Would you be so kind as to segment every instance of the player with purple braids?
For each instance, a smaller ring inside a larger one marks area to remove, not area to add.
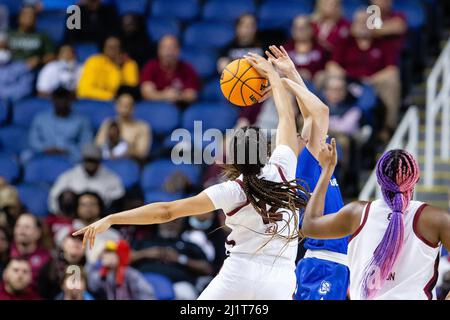
[[[332,239],[351,235],[348,248],[348,263],[350,271],[350,299],[377,299],[400,300],[436,299],[434,287],[437,280],[440,246],[450,249],[450,215],[447,211],[413,200],[414,189],[420,177],[420,170],[416,160],[411,154],[403,150],[392,150],[385,153],[378,162],[376,169],[378,183],[381,188],[383,198],[370,202],[355,201],[345,206],[337,214],[323,215],[324,204],[326,191],[337,162],[335,139],[330,145],[324,144],[319,153],[319,161],[322,171],[315,190],[307,206],[303,222],[302,231],[306,236],[321,239]]]

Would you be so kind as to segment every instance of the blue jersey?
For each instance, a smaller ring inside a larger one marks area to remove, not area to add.
[[[296,178],[301,180],[299,183],[309,191],[313,192],[319,179],[321,172],[321,168],[316,158],[311,154],[309,150],[305,147],[299,156],[297,166]],[[346,254],[348,245],[348,237],[345,238],[328,240],[319,240],[308,238],[307,237],[304,243],[304,248],[312,250],[328,250],[334,252]],[[344,205],[341,193],[335,176],[333,175],[330,180],[325,200],[324,215],[338,212]]]

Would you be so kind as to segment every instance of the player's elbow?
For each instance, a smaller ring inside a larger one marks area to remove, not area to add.
[[[161,221],[166,222],[172,221],[172,220],[176,219],[175,211],[173,207],[173,202],[161,202],[159,205],[160,212],[159,216]]]

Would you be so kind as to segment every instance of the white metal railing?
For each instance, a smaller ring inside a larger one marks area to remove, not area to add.
[[[429,188],[433,186],[434,178],[435,146],[435,133],[436,119],[438,114],[442,109],[441,126],[441,135],[440,158],[448,161],[450,153],[450,64],[450,38],[447,44],[433,68],[427,80],[426,114],[425,159],[425,182],[425,187]]]
[[[417,106],[411,106],[404,116],[392,138],[385,151],[393,149],[405,149],[415,156],[417,157],[419,132],[419,112]],[[366,201],[371,200],[373,194],[376,192],[376,197],[381,198],[381,191],[377,184],[376,173],[374,169],[373,171],[359,195],[359,200]]]

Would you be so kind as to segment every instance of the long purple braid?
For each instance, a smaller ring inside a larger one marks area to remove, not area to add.
[[[394,267],[403,247],[404,229],[403,213],[408,207],[413,195],[414,188],[420,177],[420,170],[416,160],[411,154],[403,150],[392,150],[385,153],[379,160],[377,164],[376,171],[378,183],[380,185],[384,200],[392,211],[387,229],[381,241],[375,250],[371,260],[366,268],[363,283],[362,299],[372,299],[383,285]]]

